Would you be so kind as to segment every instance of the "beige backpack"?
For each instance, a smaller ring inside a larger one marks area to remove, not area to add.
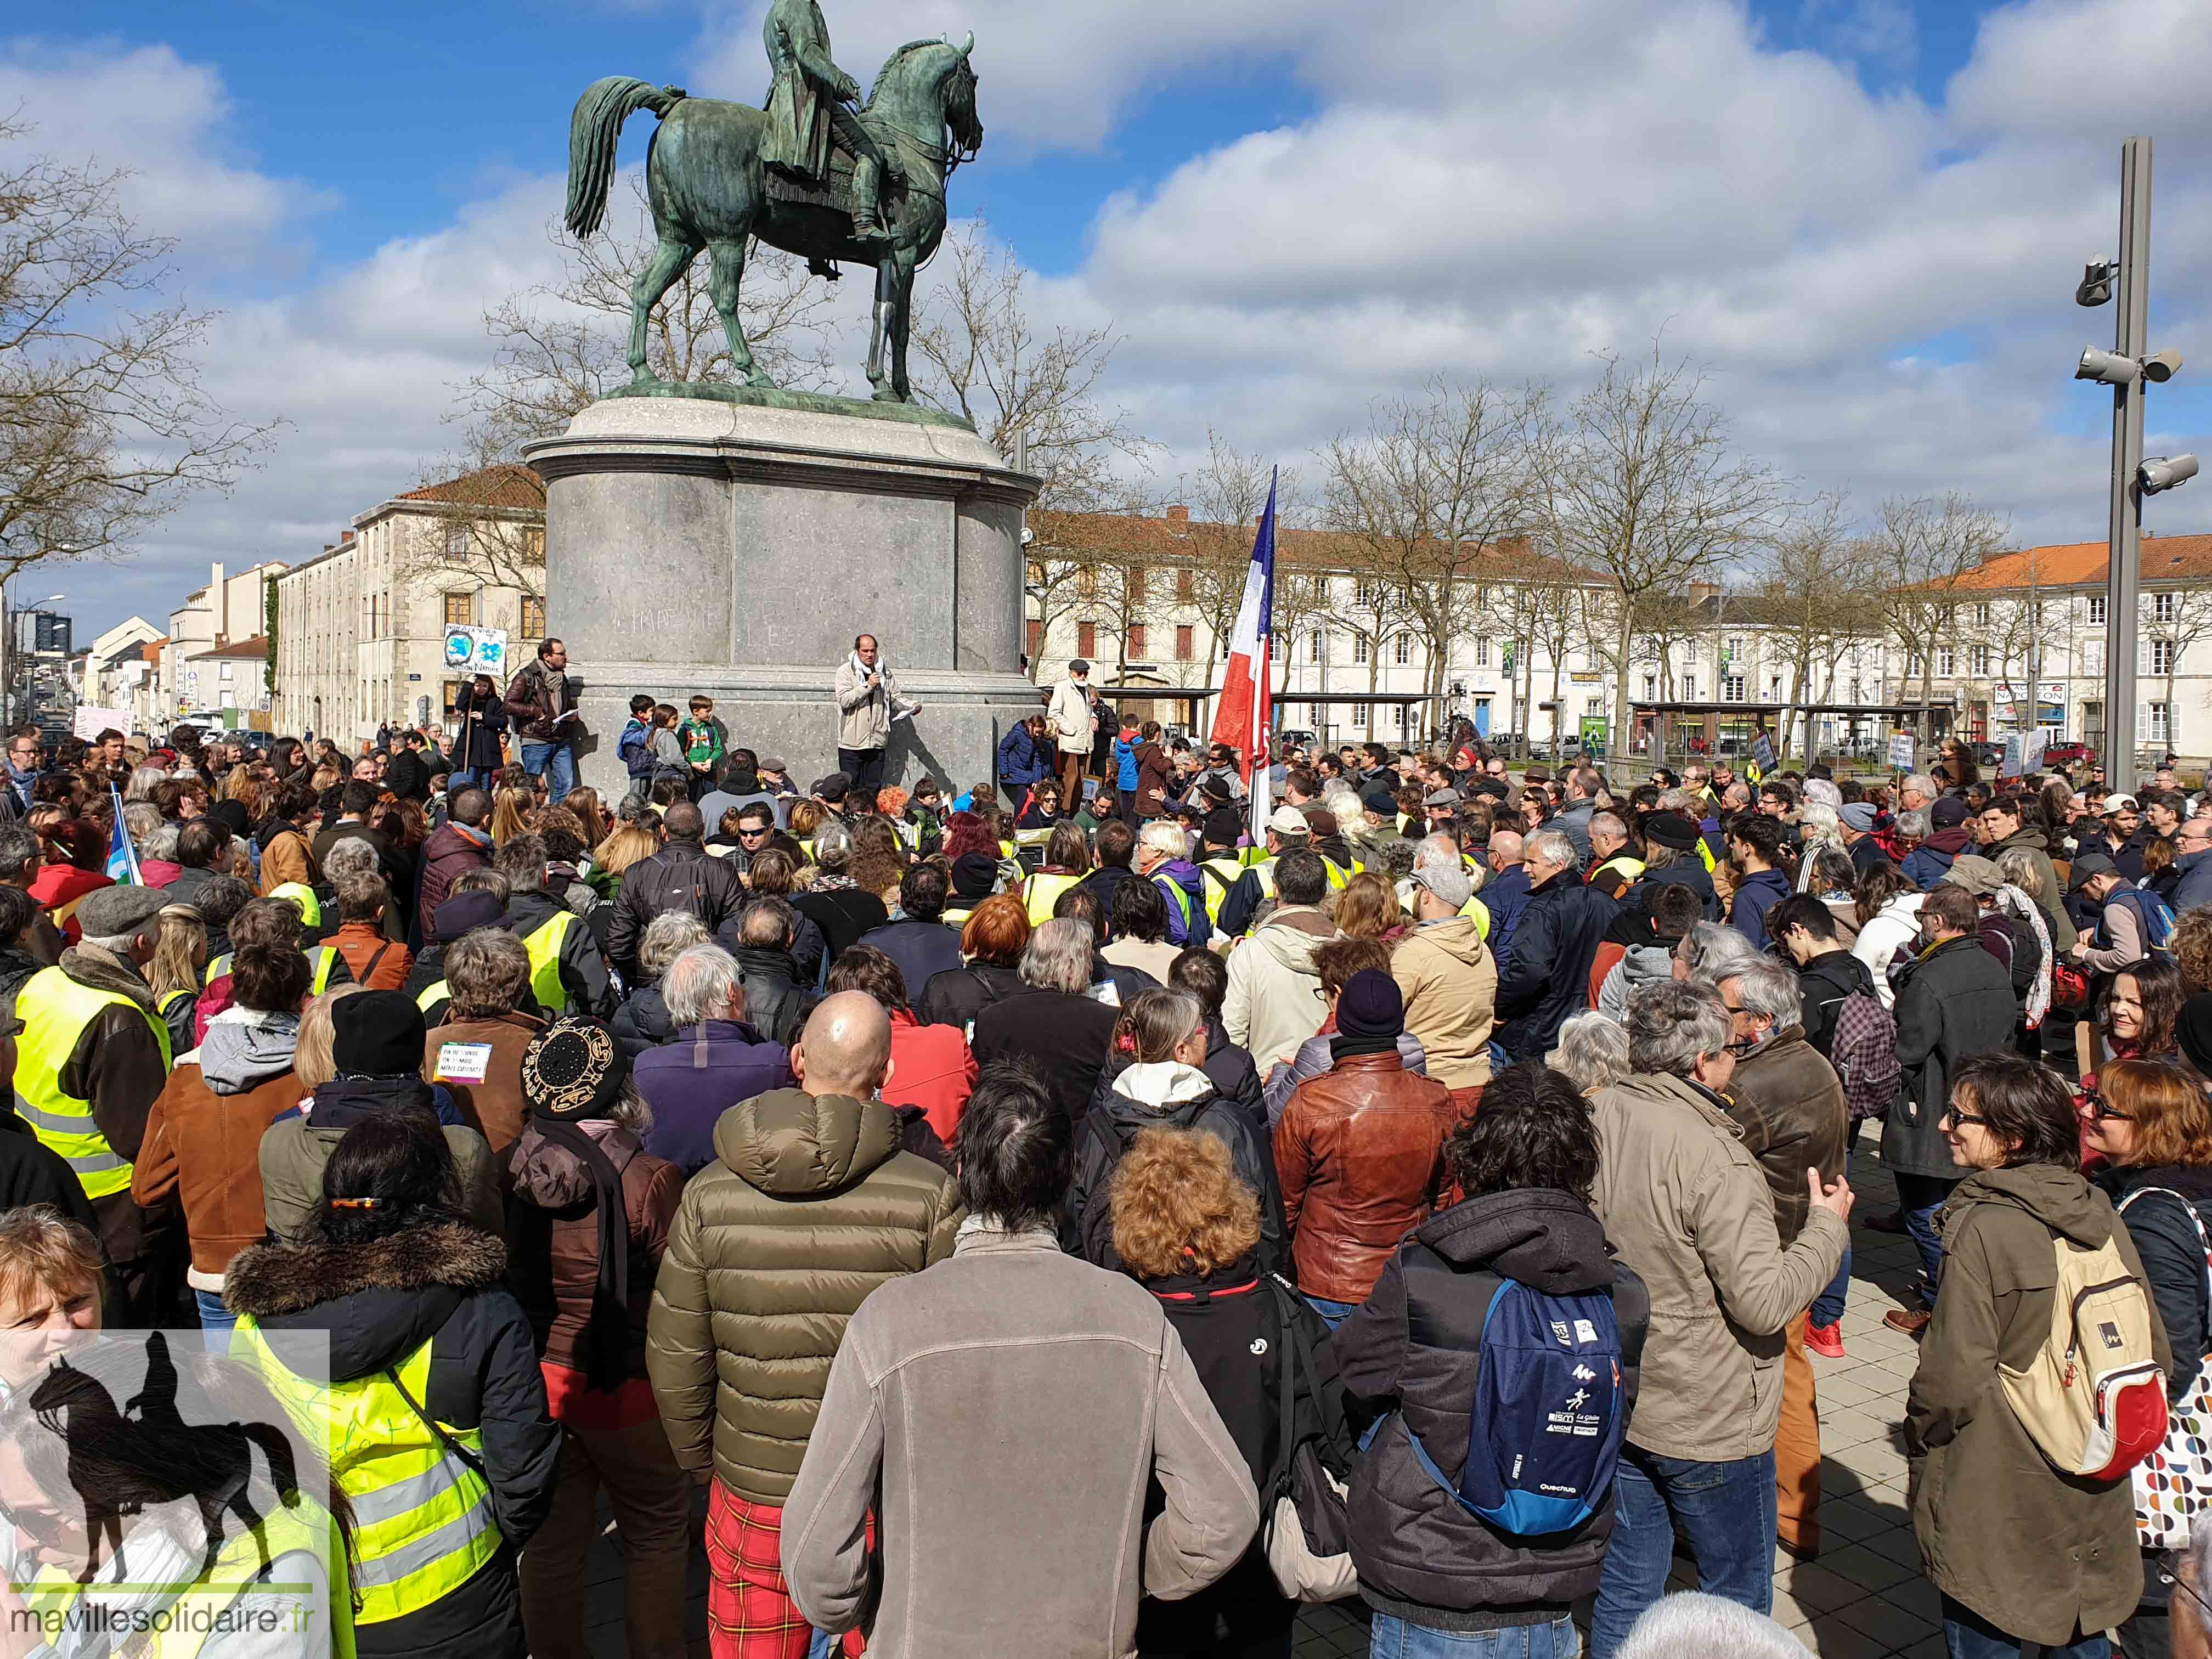
[[[2142,1279],[2129,1270],[2113,1240],[2087,1249],[2053,1232],[2057,1275],[2050,1334],[2025,1368],[1998,1367],[2004,1395],[2012,1410],[2049,1461],[2063,1473],[2094,1480],[2118,1480],[2164,1443],[2167,1422],[2165,1377],[2154,1358],[2149,1299]]]

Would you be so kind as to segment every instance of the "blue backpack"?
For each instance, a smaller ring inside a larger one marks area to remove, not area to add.
[[[618,739],[617,754],[624,763],[628,775],[633,778],[649,777],[655,771],[651,745],[652,728],[633,718]]]
[[[1604,1294],[1550,1296],[1510,1279],[1501,1279],[1487,1308],[1480,1340],[1478,1376],[1464,1468],[1456,1484],[1447,1477],[1408,1425],[1404,1432],[1420,1466],[1462,1508],[1510,1535],[1535,1537],[1571,1531],[1596,1513],[1614,1478],[1628,1415],[1623,1384],[1623,1346],[1612,1297]],[[1418,1330],[1424,1322],[1409,1308],[1409,1320]],[[1418,1275],[1408,1272],[1409,1304]]]
[[[2151,890],[2123,886],[2112,894],[2108,902],[2120,903],[2136,912],[2145,949],[2155,951],[2167,951],[2176,917],[2168,902]]]

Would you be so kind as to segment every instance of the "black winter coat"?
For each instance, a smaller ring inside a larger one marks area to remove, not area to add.
[[[2148,1192],[2129,1205],[2120,1215],[2135,1244],[2172,1352],[2167,1391],[2168,1400],[2178,1405],[2202,1368],[2203,1356],[2212,1350],[2212,1298],[2208,1298],[2206,1257],[2196,1225],[2173,1199]],[[2106,1166],[2091,1177],[2118,1208],[2130,1194],[2144,1188],[2159,1188],[2182,1200],[2212,1230],[2212,1168],[2200,1165],[2171,1165],[2150,1168]]]
[[[960,967],[959,931],[936,922],[906,918],[871,930],[856,941],[884,952],[898,967],[909,1003],[918,998],[931,979],[939,973]]]
[[[746,999],[746,1018],[764,1040],[789,1046],[796,1040],[814,1001],[811,990],[799,983],[794,963],[787,952],[756,947],[741,947],[732,952],[738,965]]]
[[[1898,986],[1895,1007],[1899,1060],[1903,1074],[1899,1099],[1885,1120],[1881,1160],[1893,1170],[1957,1180],[1970,1173],[1954,1162],[1940,1123],[1949,1107],[1950,1079],[1962,1061],[1977,1054],[2011,1051],[2018,1012],[2008,972],[1990,956],[1973,934],[1947,941],[1906,967]]]
[[[967,1027],[984,1008],[1027,991],[1016,969],[977,961],[932,976],[915,1001],[916,1016],[924,1023]]]
[[[1231,1042],[1224,1026],[1216,1018],[1208,1022],[1208,1051],[1202,1066],[1220,1097],[1249,1116],[1256,1127],[1265,1132],[1270,1131],[1263,1085],[1249,1049]]]
[[[1279,1407],[1280,1368],[1291,1360],[1285,1319],[1292,1320],[1315,1367],[1310,1377],[1301,1370],[1293,1381],[1293,1436],[1299,1439],[1322,1433],[1347,1468],[1352,1453],[1344,1423],[1343,1390],[1335,1375],[1324,1322],[1285,1281],[1262,1276],[1252,1255],[1206,1276],[1180,1275],[1142,1281],[1157,1297],[1240,1452],[1267,1510],[1273,1509],[1269,1480],[1281,1450]],[[1266,1559],[1264,1526],[1237,1564],[1219,1580],[1185,1601],[1144,1600],[1139,1606],[1136,1646],[1140,1654],[1245,1653],[1288,1632],[1299,1607],[1282,1596]],[[1157,1482],[1147,1496],[1147,1517],[1164,1505]]]
[[[1847,950],[1838,949],[1816,957],[1799,971],[1799,981],[1806,1042],[1825,1059],[1831,1059],[1835,1027],[1843,1004],[1854,991],[1875,995],[1871,969]]]
[[[746,896],[740,872],[725,861],[710,856],[698,841],[671,841],[659,852],[638,862],[624,872],[607,927],[607,956],[627,975],[632,972],[645,930],[657,915],[674,910],[686,910],[702,921],[710,937],[739,913]]]
[[[1496,1037],[1515,1060],[1540,1060],[1555,1046],[1559,1028],[1571,1015],[1587,1008],[1589,976],[1596,949],[1620,908],[1615,900],[1583,884],[1569,870],[1533,890],[1516,926],[1510,958],[1501,966],[1496,997]]]
[[[98,1238],[101,1229],[77,1179],[65,1160],[46,1146],[21,1118],[11,1110],[0,1115],[0,1213],[37,1204],[51,1205],[68,1218],[77,1221]]]
[[[1579,1529],[1538,1539],[1515,1539],[1464,1511],[1418,1463],[1405,1433],[1410,1427],[1448,1478],[1456,1480],[1466,1461],[1484,1319],[1502,1277],[1555,1296],[1610,1291],[1623,1343],[1625,1395],[1633,1406],[1650,1312],[1648,1291],[1635,1272],[1614,1260],[1601,1224],[1588,1205],[1562,1190],[1525,1189],[1470,1198],[1422,1223],[1413,1237],[1468,1279],[1460,1304],[1439,1307],[1432,1288],[1425,1293],[1425,1328],[1416,1334],[1409,1325],[1406,1246],[1387,1263],[1367,1301],[1346,1316],[1330,1342],[1338,1371],[1356,1409],[1400,1414],[1370,1439],[1352,1478],[1348,1520],[1362,1596],[1371,1607],[1435,1629],[1481,1628],[1485,1609],[1536,1606],[1559,1609],[1595,1589],[1614,1520],[1613,1493]]]
[[[676,1029],[665,1005],[659,981],[638,987],[617,1009],[610,1023],[617,1042],[626,1058],[632,1060],[649,1049],[665,1043],[672,1038]]]
[[[465,1583],[429,1607],[397,1620],[356,1626],[362,1659],[524,1659],[516,1554],[546,1518],[559,1478],[560,1433],[551,1419],[531,1328],[518,1302],[501,1284],[507,1267],[506,1247],[495,1237],[456,1221],[415,1228],[365,1245],[274,1244],[252,1247],[233,1260],[227,1279],[226,1304],[271,1332],[327,1332],[331,1381],[343,1385],[400,1364],[427,1340],[432,1345],[427,1389],[418,1403],[436,1423],[480,1431],[493,1513],[506,1547]]]

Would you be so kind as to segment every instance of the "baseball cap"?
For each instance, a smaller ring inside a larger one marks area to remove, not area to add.
[[[2068,882],[2068,891],[2077,890],[2094,876],[2119,873],[2116,863],[2106,854],[2092,850],[2079,853],[2071,863]]]
[[[1931,823],[1937,828],[1954,828],[1964,824],[1968,816],[1968,809],[1964,800],[1954,796],[1944,796],[1936,800],[1929,809]]]
[[[2126,793],[2115,793],[2106,796],[2100,809],[2101,814],[2107,815],[2124,810],[2140,810],[2139,803],[2135,796]]]
[[[1310,826],[1305,815],[1296,808],[1285,805],[1276,808],[1267,821],[1267,829],[1279,835],[1291,835],[1304,836],[1310,833]]]

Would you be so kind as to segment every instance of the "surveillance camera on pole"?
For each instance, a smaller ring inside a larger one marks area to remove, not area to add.
[[[2146,458],[2138,470],[2137,479],[2139,489],[2145,495],[2157,494],[2179,486],[2198,474],[2199,462],[2194,454],[2185,453],[2170,458]]]
[[[2092,346],[2083,349],[2074,378],[2079,380],[2091,380],[2115,386],[2132,385],[2143,372],[2143,365],[2133,358]]]
[[[2100,307],[2110,302],[2116,262],[2111,260],[2095,259],[2086,263],[2083,277],[2075,292],[2075,304],[2086,307]]]
[[[2179,352],[2169,349],[2147,355],[2141,361],[2141,368],[2145,379],[2154,384],[2165,384],[2182,368],[2183,359]]]

